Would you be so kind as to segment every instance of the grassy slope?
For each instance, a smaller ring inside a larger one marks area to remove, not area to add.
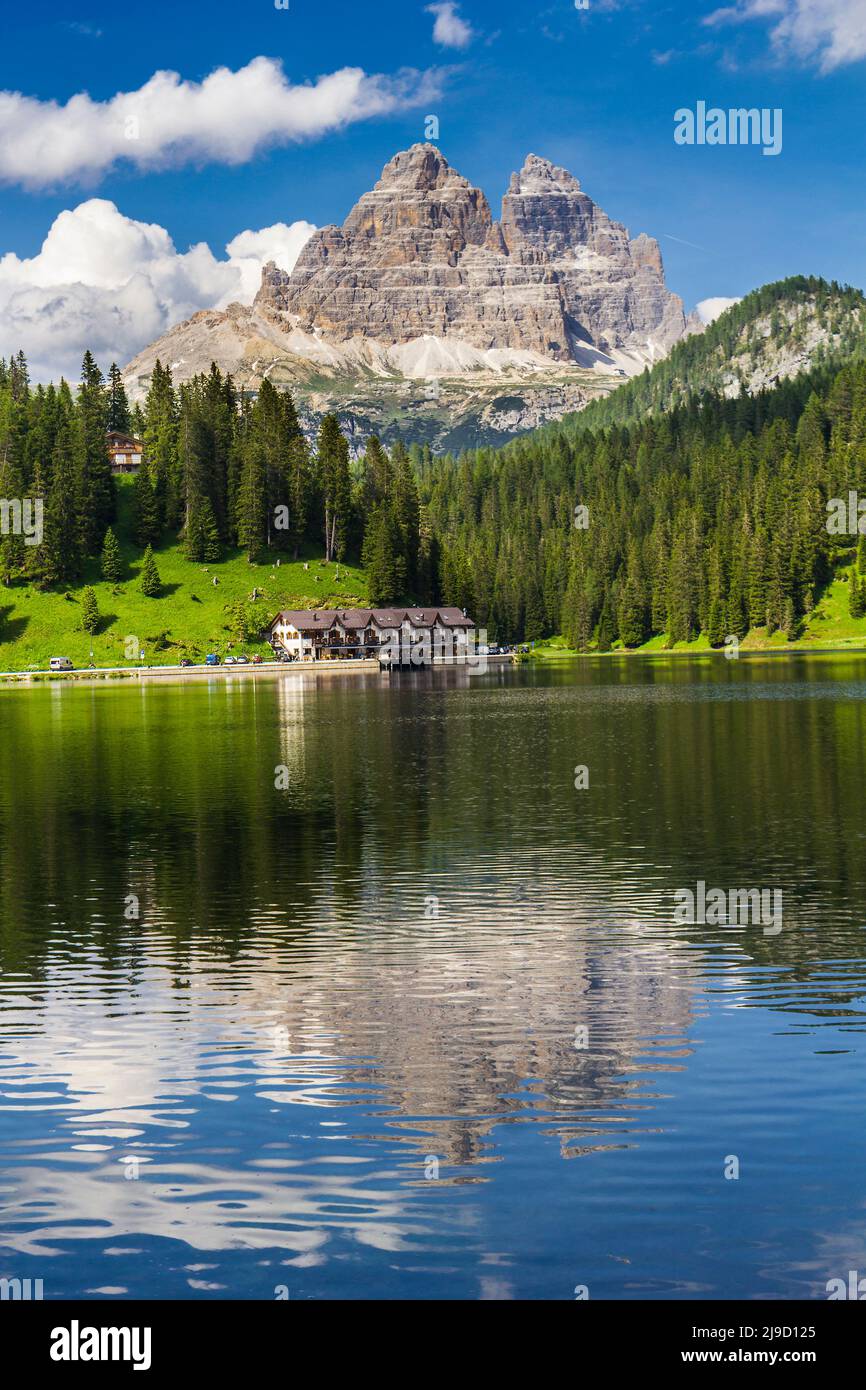
[[[741,642],[741,651],[782,650],[795,650],[805,648],[835,647],[866,648],[866,619],[853,619],[848,612],[849,586],[846,576],[833,580],[824,593],[806,623],[801,637],[796,642],[788,642],[784,634],[777,631],[768,637],[764,629],[753,629]],[[681,642],[668,649],[665,635],[656,636],[635,651],[639,653],[665,652],[671,650],[678,652],[706,652],[710,650],[706,634],[690,643]],[[554,659],[575,654],[562,637],[556,637],[536,648],[535,656],[542,659]]]
[[[231,552],[221,564],[205,566],[187,561],[179,544],[167,545],[155,553],[164,595],[154,599],[144,598],[139,589],[142,553],[129,539],[132,479],[120,477],[118,534],[125,566],[124,580],[115,588],[101,580],[98,562],[91,562],[80,582],[70,591],[71,599],[56,591],[42,593],[30,586],[16,585],[0,591],[0,670],[24,670],[32,666],[46,669],[50,656],[68,656],[77,668],[89,665],[90,636],[81,629],[81,595],[89,583],[96,592],[102,623],[93,640],[94,663],[99,666],[140,664],[125,660],[125,640],[133,635],[146,650],[146,665],[174,665],[183,654],[200,660],[209,652],[270,653],[266,644],[233,640],[224,606],[239,600],[246,602],[256,586],[265,594],[256,604],[264,626],[280,608],[313,606],[328,602],[337,607],[366,601],[366,580],[360,569],[339,565],[340,583],[335,582],[336,568],[310,556],[308,570],[283,558],[280,566],[250,564],[241,552]],[[156,638],[166,632],[167,650],[156,649]]]

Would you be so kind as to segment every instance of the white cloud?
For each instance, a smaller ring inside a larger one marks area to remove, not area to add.
[[[776,53],[782,59],[793,57],[802,61],[815,62],[824,74],[866,58],[866,0],[737,0],[737,4],[714,11],[704,22],[710,26],[739,23],[751,20],[772,20],[771,39]]]
[[[93,101],[87,93],[76,94],[64,104],[0,91],[0,181],[38,188],[75,180],[94,183],[118,163],[126,160],[142,170],[215,162],[238,166],[265,148],[316,137],[353,122],[428,103],[439,93],[440,75],[406,70],[393,76],[367,75],[359,68],[345,68],[309,84],[291,85],[277,60],[258,56],[241,70],[217,69],[200,83],[185,81],[175,72],[157,71],[138,91],[119,93],[106,102]]]
[[[292,270],[305,243],[316,229],[314,225],[304,220],[288,225],[281,223],[256,231],[247,230],[234,237],[225,247],[229,257],[228,265],[240,274],[240,287],[223,296],[220,307],[230,302],[251,303],[260,286],[262,266],[273,260],[279,268],[286,271]]]
[[[23,348],[35,380],[77,379],[84,348],[89,346],[105,370],[113,360],[123,366],[137,351],[179,321],[204,308],[222,307],[233,301],[250,303],[259,285],[261,266],[270,259],[289,272],[314,227],[305,221],[240,232],[226,247],[226,259],[217,259],[203,242],[179,254],[165,228],[125,217],[110,200],[91,199],[57,216],[37,256],[24,260],[12,253],[0,257],[0,357]]]
[[[708,325],[714,322],[723,312],[740,302],[740,298],[712,297],[699,302],[695,307],[695,311],[703,324]]]
[[[471,27],[458,13],[458,5],[451,0],[445,2],[433,4],[427,7],[427,12],[435,16],[433,36],[435,42],[444,47],[463,49],[469,46],[475,36]]]

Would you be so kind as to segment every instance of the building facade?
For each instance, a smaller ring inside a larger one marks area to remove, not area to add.
[[[270,625],[270,643],[298,661],[368,659],[398,652],[405,658],[430,661],[469,654],[475,623],[457,607],[417,608],[391,608],[290,610],[279,613]]]
[[[141,465],[143,454],[143,446],[142,441],[132,436],[118,432],[112,431],[107,434],[108,453],[111,459],[112,474],[137,473]]]

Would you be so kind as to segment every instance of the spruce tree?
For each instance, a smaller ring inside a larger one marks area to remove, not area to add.
[[[597,651],[602,652],[610,651],[616,639],[616,632],[612,600],[608,593],[605,598],[599,620],[597,632]]]
[[[222,558],[223,549],[219,529],[212,505],[209,498],[205,498],[202,503],[201,514],[201,523],[204,540],[204,560],[209,563],[218,563]]]
[[[97,554],[106,529],[114,520],[116,503],[114,482],[106,439],[108,412],[108,404],[102,374],[89,351],[84,356],[75,417],[76,441],[76,463],[78,478],[78,510],[81,549],[85,555]]]
[[[316,479],[322,502],[325,560],[342,559],[344,554],[350,519],[351,491],[348,442],[341,432],[336,414],[327,414],[323,418],[319,429],[316,458]]]
[[[107,417],[106,424],[109,431],[129,434],[132,426],[128,401],[120,370],[116,363],[112,363],[109,371],[107,391]]]
[[[122,573],[122,562],[119,544],[112,528],[108,528],[105,535],[101,559],[101,572],[104,579],[109,583],[116,584],[120,581]]]
[[[402,596],[402,583],[400,547],[401,543],[400,533],[387,502],[382,502],[375,505],[367,527],[362,553],[362,563],[366,572],[370,601],[375,607],[393,603]]]
[[[398,442],[392,453],[393,482],[391,492],[394,517],[400,533],[402,552],[406,575],[406,582],[410,592],[416,588],[418,555],[420,541],[420,507],[417,487],[411,461],[405,448]],[[543,609],[539,618],[543,626]]]
[[[81,547],[78,508],[78,493],[72,432],[70,423],[64,419],[59,429],[53,453],[51,487],[44,505],[43,538],[38,550],[38,564],[43,584],[66,584],[78,575],[81,563]]]
[[[184,539],[184,552],[187,559],[195,563],[204,562],[205,538],[202,523],[201,507],[197,506],[188,517]]]
[[[268,528],[266,464],[260,442],[253,438],[247,447],[237,500],[237,532],[239,543],[246,551],[250,562],[257,562],[263,559],[267,546]]]
[[[143,464],[136,476],[133,486],[133,534],[136,545],[142,548],[158,543],[161,537],[161,530],[158,501],[152,484],[148,467]]]
[[[708,627],[708,640],[711,647],[718,648],[724,645],[727,634],[725,620],[725,606],[721,597],[718,593],[712,600],[710,609]]]
[[[98,629],[100,617],[96,595],[92,587],[88,587],[84,591],[82,598],[82,628],[92,636]]]
[[[161,591],[161,581],[151,546],[149,544],[144,555],[140,581],[140,590],[146,597],[158,597]]]
[[[158,526],[176,529],[181,525],[181,470],[179,436],[179,408],[170,370],[156,361],[145,405],[144,449],[157,503]]]
[[[618,618],[619,637],[625,647],[635,648],[643,644],[647,637],[645,612],[637,582],[634,578],[629,578],[624,585],[619,605]]]

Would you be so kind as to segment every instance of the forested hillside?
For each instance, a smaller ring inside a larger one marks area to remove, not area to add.
[[[263,567],[267,585],[253,584],[253,610],[232,614],[226,627],[252,639],[272,615],[269,596],[303,607],[342,600],[444,602],[463,607],[497,640],[541,639],[561,634],[579,651],[691,642],[703,634],[712,646],[754,631],[792,641],[815,635],[816,605],[829,593],[836,617],[843,598],[855,637],[866,636],[866,555],[861,537],[828,531],[827,502],[866,490],[866,364],[827,365],[769,391],[729,399],[713,394],[628,425],[589,429],[583,416],[494,450],[435,460],[425,449],[385,451],[376,439],[353,461],[334,417],[325,417],[314,450],[304,442],[291,397],[265,383],[255,402],[241,397],[217,369],[176,390],[166,369],[158,369],[143,409],[130,411],[116,370],[106,382],[88,353],[78,389],[30,387],[23,359],[0,364],[0,497],[44,500],[44,534],[35,546],[16,533],[0,536],[0,572],[9,600],[0,621],[0,643],[12,640],[4,624],[51,628],[46,615],[58,596],[81,606],[80,626],[119,643],[131,586],[160,636],[180,650],[193,629],[204,642],[213,629],[198,611],[202,574],[232,576],[225,595],[237,607],[247,583],[237,563]],[[147,462],[133,482],[126,480],[120,515],[104,437],[109,427],[142,433]],[[91,587],[98,583],[111,612],[100,616]]]
[[[422,499],[448,556],[449,601],[464,603],[497,636],[539,637],[562,632],[575,648],[606,650],[617,642],[634,648],[663,633],[669,646],[707,633],[712,645],[759,628],[797,638],[829,579],[857,559],[857,536],[828,534],[826,501],[859,489],[866,496],[866,364],[853,364],[834,372],[829,367],[756,396],[730,400],[714,397],[632,425],[593,432],[569,423],[514,442],[499,452],[483,451],[423,467]],[[854,571],[849,592],[853,617],[861,617],[863,596]],[[866,567],[862,540],[859,546],[860,575]]]
[[[107,430],[131,431],[144,439],[145,462],[136,479],[131,535],[142,550],[180,539],[189,560],[217,564],[229,551],[240,547],[254,563],[281,555],[295,558],[308,551],[329,562],[367,557],[389,599],[405,591],[418,600],[430,597],[437,582],[429,538],[422,533],[415,476],[408,454],[398,444],[389,457],[374,440],[361,463],[351,465],[348,446],[333,415],[324,417],[315,449],[309,449],[299,426],[292,396],[264,382],[254,401],[243,397],[217,369],[175,389],[169,371],[158,364],[144,407],[130,410],[117,367],[112,367],[107,383],[89,352],[84,359],[80,384],[74,394],[68,385],[30,388],[24,357],[0,363],[0,497],[43,501],[44,532],[39,545],[27,546],[23,534],[5,534],[0,545],[0,571],[5,582],[28,582],[44,588],[75,583],[92,559],[101,555],[116,519],[116,492],[106,440]]]
[[[697,400],[705,392],[729,396],[771,388],[784,380],[823,365],[837,365],[866,355],[866,299],[861,291],[816,278],[798,276],[761,287],[730,308],[704,330],[677,343],[667,357],[608,396],[591,403],[579,417],[573,416],[566,427],[575,432],[631,422]]]

